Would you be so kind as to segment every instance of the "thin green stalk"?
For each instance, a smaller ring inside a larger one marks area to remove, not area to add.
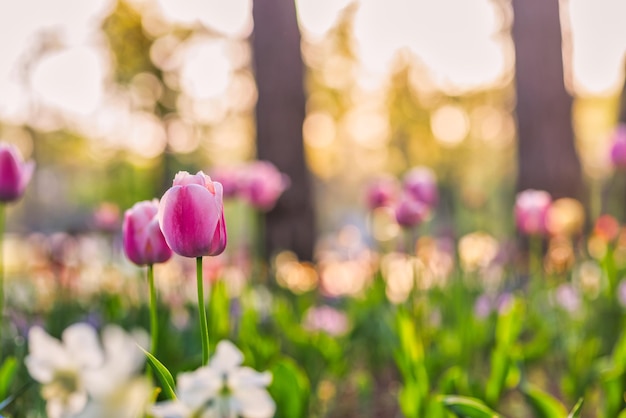
[[[156,289],[154,283],[154,269],[153,264],[149,264],[147,270],[147,275],[149,288],[150,298],[150,317],[151,339],[151,343],[150,352],[156,357],[159,327],[158,326],[158,315],[157,308]]]
[[[209,337],[208,324],[206,314],[204,297],[203,282],[202,257],[196,257],[197,279],[198,307],[201,331],[202,353],[202,364],[207,366],[209,357]]]

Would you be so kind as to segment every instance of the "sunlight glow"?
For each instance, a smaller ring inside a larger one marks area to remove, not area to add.
[[[101,99],[103,87],[103,71],[106,67],[98,55],[92,48],[78,47],[50,54],[41,59],[34,71],[32,77],[32,86],[34,91],[43,103],[71,113],[86,115],[94,111]]]

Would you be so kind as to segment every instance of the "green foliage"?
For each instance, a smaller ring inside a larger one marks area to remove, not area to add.
[[[176,385],[175,386],[174,380],[169,370],[155,357],[152,354],[140,347],[146,356],[148,363],[151,367],[154,372],[161,383],[163,393],[167,399],[176,399],[175,389]]]
[[[157,71],[151,61],[149,54],[152,40],[147,37],[142,27],[141,15],[128,4],[124,0],[117,1],[117,8],[105,21],[103,25],[103,29],[108,39],[113,54],[115,58],[115,76],[118,82],[125,84],[130,82],[134,76],[142,72],[147,72],[156,73]]]
[[[453,396],[446,396],[441,398],[441,403],[453,412],[460,418],[503,418],[488,407],[478,399],[469,397]]]
[[[271,370],[273,378],[270,386],[269,391],[276,403],[277,407],[275,418],[303,418],[308,417],[308,402],[310,391],[310,386],[305,372],[291,358],[283,357],[274,364]]]

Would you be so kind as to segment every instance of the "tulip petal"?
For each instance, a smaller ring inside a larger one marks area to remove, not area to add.
[[[221,200],[221,194],[218,199],[205,187],[195,184],[184,186],[175,186],[169,189],[163,197],[160,204],[159,219],[160,226],[167,243],[174,252],[185,257],[198,257],[209,255],[216,230],[224,208],[219,204]]]

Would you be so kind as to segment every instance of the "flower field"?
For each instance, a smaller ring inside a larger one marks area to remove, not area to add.
[[[519,234],[503,242],[480,230],[459,237],[428,234],[428,226],[437,222],[438,190],[435,173],[424,167],[413,168],[402,180],[388,177],[373,180],[363,194],[370,211],[368,232],[383,228],[402,228],[396,241],[380,242],[350,225],[320,241],[314,263],[302,261],[286,250],[265,261],[250,242],[229,240],[230,216],[242,210],[269,211],[290,182],[269,163],[264,163],[214,174],[223,184],[202,173],[179,172],[165,196],[133,205],[119,222],[104,208],[95,214],[100,226],[88,234],[4,235],[2,353],[0,372],[0,408],[4,417],[349,417],[623,417],[625,413],[626,335],[622,330],[626,307],[626,231],[615,218],[605,214],[585,228],[582,204],[572,199],[554,199],[544,191],[528,190],[519,194],[511,210]],[[20,198],[33,174],[34,162],[24,162],[16,149],[0,145],[0,196],[7,207]],[[263,232],[249,230],[251,238]]]

